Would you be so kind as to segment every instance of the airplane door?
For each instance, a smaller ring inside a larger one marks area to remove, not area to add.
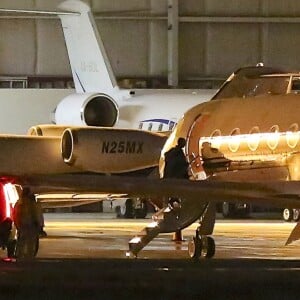
[[[206,178],[206,174],[202,166],[202,160],[200,151],[199,146],[199,141],[202,135],[203,131],[205,127],[205,124],[209,117],[208,115],[204,114],[199,114],[195,119],[189,130],[187,135],[186,146],[186,152],[188,163],[189,163],[191,172],[193,176],[196,180],[201,180]]]

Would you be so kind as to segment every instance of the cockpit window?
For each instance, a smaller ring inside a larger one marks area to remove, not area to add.
[[[287,92],[290,79],[290,76],[267,76],[254,77],[250,77],[238,76],[231,81],[228,82],[219,92],[214,99],[220,99],[236,97],[242,98],[253,97],[263,95],[275,95],[286,94]],[[300,79],[299,82],[300,85]]]

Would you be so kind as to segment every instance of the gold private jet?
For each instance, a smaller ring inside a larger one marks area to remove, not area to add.
[[[288,73],[275,69],[262,66],[241,68],[231,75],[211,101],[197,105],[185,113],[163,146],[160,162],[160,173],[163,174],[164,162],[164,153],[177,144],[178,138],[182,137],[186,139],[184,151],[190,166],[190,180],[178,179],[156,179],[119,176],[100,176],[96,174],[66,174],[51,176],[47,175],[31,176],[23,180],[23,184],[27,184],[40,191],[52,189],[70,189],[80,191],[94,191],[124,193],[133,196],[165,199],[163,208],[153,216],[153,221],[141,232],[129,242],[129,254],[135,255],[156,236],[160,233],[180,231],[199,219],[199,226],[194,237],[189,244],[189,255],[194,258],[202,256],[208,258],[213,257],[215,252],[215,243],[212,237],[215,221],[216,203],[226,201],[287,208],[300,208],[300,152],[300,94],[300,73]],[[298,223],[288,239],[287,244],[300,238],[300,231]],[[168,203],[168,197],[178,198],[176,208]],[[89,156],[89,150],[87,146],[84,155]]]

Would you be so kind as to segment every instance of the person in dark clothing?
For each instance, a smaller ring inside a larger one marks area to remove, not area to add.
[[[38,249],[40,221],[39,214],[36,203],[35,195],[31,192],[29,188],[25,187],[22,191],[19,199],[16,203],[14,207],[13,214],[13,219],[18,232],[16,255],[18,259],[24,259],[33,258],[36,254]]]
[[[163,178],[168,178],[187,179],[189,178],[188,167],[189,166],[185,156],[183,150],[186,144],[186,140],[183,138],[178,138],[177,145],[165,153],[165,165],[163,174]],[[179,198],[171,197],[168,200],[168,204],[177,214],[176,218],[179,219],[180,208],[181,206],[180,202],[181,202]],[[181,230],[179,230],[174,233],[173,238],[174,241],[183,241],[182,234]]]
[[[183,178],[187,179],[189,178],[188,171],[188,164],[186,160],[186,158],[183,152],[183,148],[185,147],[186,143],[185,139],[183,138],[179,138],[177,142],[177,145],[165,153],[165,164],[163,178],[178,178],[182,179]]]

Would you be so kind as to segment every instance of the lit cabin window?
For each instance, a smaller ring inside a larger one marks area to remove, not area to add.
[[[240,142],[240,137],[237,135],[240,135],[240,130],[239,128],[235,128],[231,133],[231,137],[228,144],[228,147],[231,152],[237,152],[238,148],[239,150]]]
[[[291,148],[295,148],[299,142],[300,137],[299,126],[297,123],[293,123],[289,128],[286,135],[286,139],[287,145]]]
[[[270,128],[270,132],[272,133],[276,133],[279,132],[279,126],[278,125],[274,125]]]
[[[260,131],[258,126],[256,126],[252,128],[249,133],[249,138],[248,136],[247,142],[248,146],[251,151],[255,151],[258,148],[260,140],[259,133]]]
[[[215,129],[211,135],[212,136],[210,137],[221,136],[221,133],[220,129],[216,129],[216,131]]]
[[[277,125],[273,125],[270,129],[270,133],[267,137],[267,143],[268,147],[272,150],[275,150],[279,142],[280,135],[279,134],[279,126]]]
[[[153,124],[151,123],[149,123],[148,127],[148,131],[151,131],[152,130]]]
[[[212,133],[210,137],[211,137],[211,142],[213,147],[219,149],[221,145],[222,141],[221,133],[220,129],[215,129]]]

